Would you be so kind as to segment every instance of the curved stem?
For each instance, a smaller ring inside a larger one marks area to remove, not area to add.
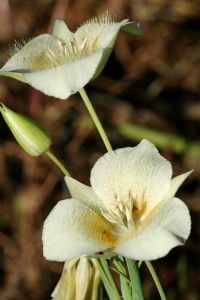
[[[145,261],[146,264],[151,274],[157,288],[159,293],[162,300],[167,300],[167,299],[163,290],[162,286],[158,277],[150,261]]]
[[[48,150],[48,151],[45,152],[46,155],[49,156],[49,157],[59,168],[66,176],[70,176],[70,174],[60,161],[58,160],[52,152]]]
[[[87,95],[84,89],[85,88],[83,88],[79,90],[79,92],[90,114],[102,139],[106,148],[108,152],[111,151],[112,151],[112,147],[105,132],[104,128],[103,128],[101,123],[92,105],[90,100]]]

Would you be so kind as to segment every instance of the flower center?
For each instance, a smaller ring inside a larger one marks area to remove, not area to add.
[[[119,231],[126,231],[134,227],[136,230],[146,216],[147,208],[147,202],[145,199],[144,194],[140,199],[132,196],[131,192],[127,195],[129,196],[120,197],[119,195],[115,195],[115,201],[109,204],[107,211],[101,212],[104,214],[105,218],[109,220],[110,222],[114,224],[115,230],[117,226],[119,227]]]

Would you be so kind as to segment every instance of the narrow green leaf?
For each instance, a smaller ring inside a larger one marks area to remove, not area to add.
[[[124,259],[122,257],[118,256],[117,258],[113,259],[113,263],[114,263],[118,270],[118,273],[121,274],[120,277],[120,285],[123,299],[126,300],[132,300],[131,293],[131,288],[129,280],[127,277],[125,265]]]
[[[143,291],[139,274],[138,270],[137,263],[133,260],[126,258],[126,261],[130,277],[132,289],[132,300],[144,300],[144,295]]]
[[[158,147],[171,149],[174,153],[181,154],[186,154],[195,157],[200,158],[200,143],[188,140],[178,135],[160,131],[155,129],[150,129],[143,126],[128,124],[122,123],[117,126],[117,128],[118,132],[124,137],[131,140],[136,141],[140,141],[144,138],[148,139]]]
[[[107,263],[105,259],[97,259],[96,261],[99,268],[100,273],[101,277],[102,280],[105,288],[110,299],[111,300],[121,300],[121,298],[119,294],[115,283],[112,277],[108,268]]]
[[[150,272],[156,286],[160,295],[161,299],[162,300],[167,300],[167,298],[166,297],[163,289],[159,279],[153,267],[153,266],[150,261],[145,261],[146,264]]]

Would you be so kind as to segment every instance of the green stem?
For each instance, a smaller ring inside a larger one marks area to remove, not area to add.
[[[110,299],[111,300],[121,300],[121,298],[120,296],[114,280],[111,274],[106,260],[104,259],[99,259],[101,258],[97,259],[97,262],[101,276],[102,280],[104,284],[104,286]]]
[[[52,152],[48,150],[48,151],[45,152],[46,155],[55,163],[66,176],[70,176],[69,172],[67,170],[63,165],[55,156]]]
[[[101,123],[92,105],[90,100],[87,95],[84,89],[85,88],[83,88],[79,90],[79,92],[90,114],[102,139],[106,148],[108,152],[111,151],[112,151],[112,147],[105,132],[104,128],[103,128]]]
[[[145,262],[154,281],[159,293],[162,300],[167,300],[167,299],[164,292],[158,277],[150,261],[145,261]]]
[[[87,95],[84,89],[85,88],[83,88],[79,90],[79,92],[91,116],[94,122],[108,152],[113,150],[109,140],[101,123],[92,105],[90,100]],[[108,269],[107,268],[108,272],[106,272],[107,277],[112,286],[112,287],[115,291],[116,288],[116,292],[119,296],[116,286],[116,285]],[[137,291],[138,295],[143,295],[141,284],[139,284],[139,280],[138,278],[137,285]],[[107,264],[106,261],[102,259],[101,261],[102,265],[101,265],[104,270],[105,272]],[[133,276],[134,279],[138,277],[139,277],[138,270],[137,272],[134,276],[131,272],[131,277]],[[144,299],[144,297],[138,298],[132,298],[134,299]],[[136,288],[135,285],[134,283],[134,287]],[[132,271],[134,271],[133,268]],[[119,298],[120,300],[120,295]]]
[[[119,256],[113,259],[114,266],[118,269],[114,271],[119,274],[120,281],[120,285],[121,289],[122,297],[124,300],[133,300],[132,295],[132,286],[131,286],[129,278],[127,276],[126,267],[124,263],[124,258],[120,256]]]
[[[137,263],[134,260],[126,258],[126,261],[130,277],[131,284],[132,288],[132,299],[135,300],[143,300],[144,298],[144,296],[143,291],[139,274],[138,269]]]

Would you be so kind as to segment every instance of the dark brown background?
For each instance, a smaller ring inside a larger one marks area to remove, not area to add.
[[[8,60],[8,47],[15,39],[22,40],[50,31],[55,17],[60,17],[66,21],[70,29],[74,30],[90,17],[99,12],[108,10],[119,20],[126,18],[140,20],[144,27],[145,34],[141,37],[135,37],[121,32],[116,46],[101,76],[86,87],[89,94],[114,148],[135,145],[144,137],[154,141],[163,155],[172,162],[175,176],[194,168],[193,173],[180,189],[178,195],[190,208],[193,223],[191,235],[185,246],[173,249],[168,256],[153,262],[169,300],[197,300],[200,293],[200,241],[200,184],[200,149],[199,144],[192,148],[200,140],[200,6],[199,1],[163,0],[146,1],[112,0],[103,1],[81,0],[68,1],[60,0],[20,0],[0,0],[0,67]],[[62,174],[45,155],[35,158],[28,155],[17,145],[2,118],[0,118],[0,300],[41,300],[48,299],[61,273],[62,264],[45,261],[42,255],[41,232],[43,221],[56,202],[69,196]],[[52,149],[67,167],[73,177],[89,185],[89,172],[97,158],[105,152],[104,146],[78,94],[72,96],[65,101],[47,97],[29,86],[10,78],[0,77],[0,100],[13,109],[34,118],[49,130],[53,140]],[[146,299],[159,299],[155,286],[144,264],[141,270]],[[184,144],[180,149],[176,147],[177,135]],[[131,125],[131,134],[127,130],[126,124]],[[163,142],[161,137],[167,137],[167,144]],[[174,139],[169,138],[167,134],[175,135]],[[142,127],[142,132],[138,130],[138,125]],[[161,132],[161,136],[157,137],[157,132]]]

